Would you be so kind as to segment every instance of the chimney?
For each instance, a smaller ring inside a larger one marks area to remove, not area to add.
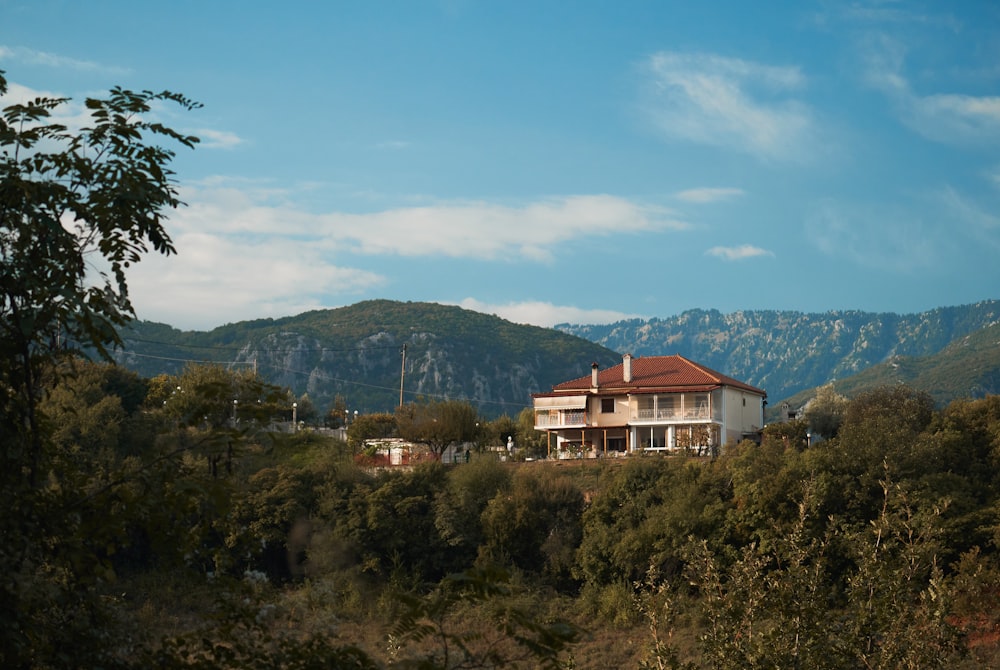
[[[597,362],[592,362],[592,388],[597,389],[598,387],[598,371],[599,367]]]
[[[632,372],[631,367],[632,357],[630,353],[623,354],[623,381],[626,383],[630,383],[632,380]]]

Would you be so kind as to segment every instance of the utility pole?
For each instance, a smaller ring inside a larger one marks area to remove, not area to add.
[[[402,344],[401,357],[402,360],[401,365],[400,392],[399,398],[399,407],[403,407],[403,392],[405,373],[406,343]]]

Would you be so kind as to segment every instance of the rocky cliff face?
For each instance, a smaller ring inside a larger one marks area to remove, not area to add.
[[[267,381],[289,387],[297,396],[306,392],[322,412],[338,394],[359,411],[390,411],[399,403],[403,344],[407,347],[404,377],[404,400],[444,398],[470,400],[485,415],[515,414],[531,403],[530,394],[548,390],[557,383],[589,374],[592,361],[605,367],[619,363],[623,352],[639,356],[679,354],[766,390],[772,404],[811,388],[852,375],[892,359],[935,355],[954,341],[1000,322],[1000,300],[906,315],[843,311],[821,313],[757,310],[724,314],[714,310],[691,310],[674,317],[624,321],[608,325],[560,325],[555,330],[515,324],[493,316],[438,304],[371,301],[333,310],[323,310],[277,320],[270,319],[232,324],[207,332],[182,332],[161,324],[140,322],[124,333],[125,347],[116,354],[119,362],[147,376],[178,371],[188,362],[214,362],[240,368],[254,366]]]
[[[639,355],[679,354],[766,390],[773,402],[788,397],[800,391],[851,375],[896,356],[928,356],[939,352],[955,339],[1000,322],[1000,301],[993,300],[959,307],[945,307],[917,314],[903,315],[854,311],[833,311],[825,313],[761,310],[724,314],[714,310],[691,310],[671,318],[624,321],[608,325],[559,325],[557,329],[592,341],[614,350]]]
[[[550,390],[554,384],[587,374],[594,360],[607,367],[621,361],[617,354],[597,344],[555,330],[515,324],[499,318],[449,306],[385,301],[371,301],[347,307],[308,313],[294,317],[231,324],[208,332],[182,332],[160,324],[139,322],[123,334],[125,345],[116,355],[117,361],[146,376],[179,372],[187,362],[213,362],[240,369],[252,367],[267,381],[290,388],[297,397],[306,392],[316,407],[324,412],[339,394],[350,408],[363,412],[392,411],[398,405],[401,381],[406,403],[420,398],[469,400],[485,416],[514,415],[531,404],[531,393]]]

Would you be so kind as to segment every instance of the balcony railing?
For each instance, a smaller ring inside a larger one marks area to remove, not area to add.
[[[542,412],[536,413],[535,422],[535,426],[541,428],[556,428],[566,426],[577,426],[586,424],[586,413],[583,409],[579,411],[564,411],[544,413]]]
[[[711,414],[707,406],[701,406],[703,407],[679,409],[659,409],[641,408],[633,411],[630,419],[641,421],[674,421],[707,420],[711,418]]]

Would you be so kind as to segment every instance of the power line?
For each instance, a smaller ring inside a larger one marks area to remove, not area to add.
[[[387,345],[385,346],[377,346],[346,348],[320,347],[263,348],[255,348],[252,350],[263,353],[285,353],[293,351],[342,353],[375,351],[380,350],[399,349],[401,345]],[[124,337],[123,340],[187,349],[202,349],[228,351],[239,351],[245,348],[249,345],[218,345],[196,344],[185,344],[132,337]]]
[[[204,364],[209,363],[231,365],[250,365],[270,368],[273,370],[322,379],[326,381],[353,385],[383,391],[396,391],[396,388],[336,377],[327,374],[322,372],[297,370],[261,361],[207,361],[203,359],[190,359],[152,355],[119,349],[121,354],[145,358],[177,362]],[[485,404],[523,408],[528,406],[527,403],[520,403],[483,399],[455,398],[446,394],[410,391],[404,393],[411,397],[424,397],[445,400],[460,400],[481,405]],[[380,347],[394,349],[399,347]],[[401,398],[405,391],[400,391]]]
[[[129,351],[119,349],[118,351],[124,355],[132,356],[144,358],[179,362],[198,363],[221,363],[237,365],[255,365],[255,361],[212,361],[204,359],[191,359],[170,357],[160,356]]]

